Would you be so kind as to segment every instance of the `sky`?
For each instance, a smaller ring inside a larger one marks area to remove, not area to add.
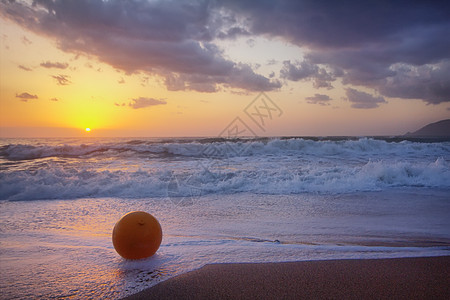
[[[240,0],[215,1],[105,0],[47,0],[25,1],[0,0],[0,137],[17,137],[123,136],[127,137],[266,136],[400,135],[439,120],[450,118],[450,5],[448,1],[365,1],[355,0],[333,1],[301,0],[262,1]]]

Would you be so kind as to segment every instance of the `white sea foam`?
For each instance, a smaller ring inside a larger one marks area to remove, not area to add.
[[[135,141],[127,142],[123,141],[105,142],[105,140],[88,144],[81,140],[77,143],[72,141],[68,144],[59,142],[36,143],[24,144],[4,143],[0,150],[0,156],[10,160],[26,160],[50,157],[72,157],[77,158],[111,156],[143,155],[147,154],[160,155],[176,155],[190,157],[209,157],[209,153],[214,150],[214,156],[234,157],[239,156],[274,155],[300,154],[309,155],[342,156],[381,155],[427,155],[434,154],[449,155],[450,149],[450,142],[434,143],[422,143],[405,141],[399,142],[390,142],[383,140],[377,140],[369,138],[362,138],[355,140],[315,140],[299,138],[289,139],[229,140],[219,139],[211,139],[206,142],[199,140],[192,140],[167,142],[145,141]]]
[[[77,143],[56,145],[47,143],[21,144],[8,144],[1,147],[2,167],[0,174],[0,199],[17,200],[56,199],[71,199],[89,197],[111,197],[134,198],[157,197],[183,197],[215,193],[226,194],[244,192],[271,194],[291,194],[309,192],[332,193],[344,193],[358,191],[372,191],[392,187],[412,187],[450,188],[450,143],[436,143],[392,142],[363,138],[358,140],[319,141],[300,139],[275,139],[248,141],[193,141],[175,142],[135,141],[103,142],[87,144]]]
[[[34,170],[23,170],[1,173],[0,178],[1,199],[18,200],[53,199],[71,199],[89,197],[111,197],[134,198],[178,196],[191,196],[191,188],[197,189],[201,194],[249,192],[272,194],[289,194],[307,192],[338,193],[379,190],[384,188],[404,186],[450,188],[450,164],[441,157],[430,163],[380,161],[372,161],[356,166],[343,164],[331,165],[310,162],[305,165],[297,165],[293,162],[278,163],[275,169],[272,163],[259,163],[256,170],[253,161],[242,163],[238,166],[219,166],[206,170],[199,165],[181,173],[178,169],[167,171],[159,169],[136,170],[138,171],[93,169],[87,167],[75,168],[66,168],[59,166]],[[176,179],[176,185],[170,185]]]

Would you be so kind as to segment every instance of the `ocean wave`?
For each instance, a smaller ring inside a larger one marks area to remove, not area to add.
[[[206,194],[230,194],[244,192],[267,194],[295,194],[308,192],[327,193],[346,193],[358,191],[376,191],[391,187],[450,188],[450,164],[442,156],[431,162],[425,162],[370,160],[358,165],[312,163],[294,165],[294,162],[276,163],[265,162],[253,169],[246,165],[239,167],[222,164],[216,165],[213,160],[198,161],[198,165],[192,165],[187,169],[182,168],[170,170],[163,167],[154,169],[129,171],[125,170],[107,170],[99,168],[53,166],[34,170],[21,170],[5,171],[0,173],[0,200],[72,199],[94,197],[144,198],[151,197],[161,198],[196,197]]]
[[[284,139],[280,138],[239,139],[229,140],[220,138],[221,139],[178,140],[157,142],[144,140],[138,140],[85,144],[60,144],[56,145],[40,144],[7,144],[0,147],[0,158],[11,160],[28,160],[52,157],[73,158],[112,157],[127,157],[134,156],[156,158],[173,156],[205,158],[269,155],[293,155],[297,154],[331,156],[355,156],[353,157],[376,155],[414,155],[421,156],[425,155],[442,156],[450,156],[450,142],[438,143],[422,143],[406,141],[394,142],[369,138],[362,138],[355,140],[321,140],[297,138]]]

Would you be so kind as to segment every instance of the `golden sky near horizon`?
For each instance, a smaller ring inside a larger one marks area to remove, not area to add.
[[[383,88],[371,83],[358,84],[356,79],[347,79],[334,69],[345,64],[301,64],[314,53],[314,47],[302,47],[282,35],[248,34],[227,39],[215,38],[207,42],[198,41],[200,51],[210,51],[220,66],[231,70],[227,75],[216,69],[200,70],[196,78],[193,72],[204,67],[200,56],[196,65],[184,67],[185,60],[174,66],[171,57],[165,57],[164,51],[143,53],[139,59],[130,62],[136,52],[129,47],[130,53],[120,51],[121,58],[111,48],[110,40],[97,41],[87,38],[75,46],[55,32],[45,28],[34,29],[33,25],[25,24],[9,11],[15,9],[15,14],[20,14],[23,8],[1,4],[0,25],[1,36],[0,57],[0,137],[37,136],[50,136],[218,136],[237,116],[258,135],[281,136],[304,135],[394,135],[417,129],[428,123],[448,118],[450,114],[448,99],[440,100],[404,97],[398,92],[398,97],[388,97],[392,91],[383,92]],[[246,107],[258,96],[262,92],[278,106],[282,113],[267,120],[263,130],[254,123],[245,112]],[[341,73],[350,74],[351,68],[342,67]],[[187,78],[181,88],[177,86],[180,78]],[[190,37],[179,44],[185,44],[196,40]],[[145,67],[139,67],[140,60],[147,59]],[[255,83],[256,87],[246,88],[246,82]],[[152,41],[156,47],[167,41]],[[101,32],[94,23],[91,28]],[[173,86],[167,82],[175,77]],[[162,55],[153,60],[150,55]],[[173,55],[168,47],[167,56]],[[79,36],[85,33],[80,28]],[[88,126],[92,132],[84,131]]]

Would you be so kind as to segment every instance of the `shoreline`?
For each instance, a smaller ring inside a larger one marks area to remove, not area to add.
[[[123,299],[303,299],[450,299],[450,256],[438,256],[436,257],[426,257],[370,259],[327,260],[272,263],[243,263],[211,264],[190,272],[176,276],[135,294],[129,296]]]

